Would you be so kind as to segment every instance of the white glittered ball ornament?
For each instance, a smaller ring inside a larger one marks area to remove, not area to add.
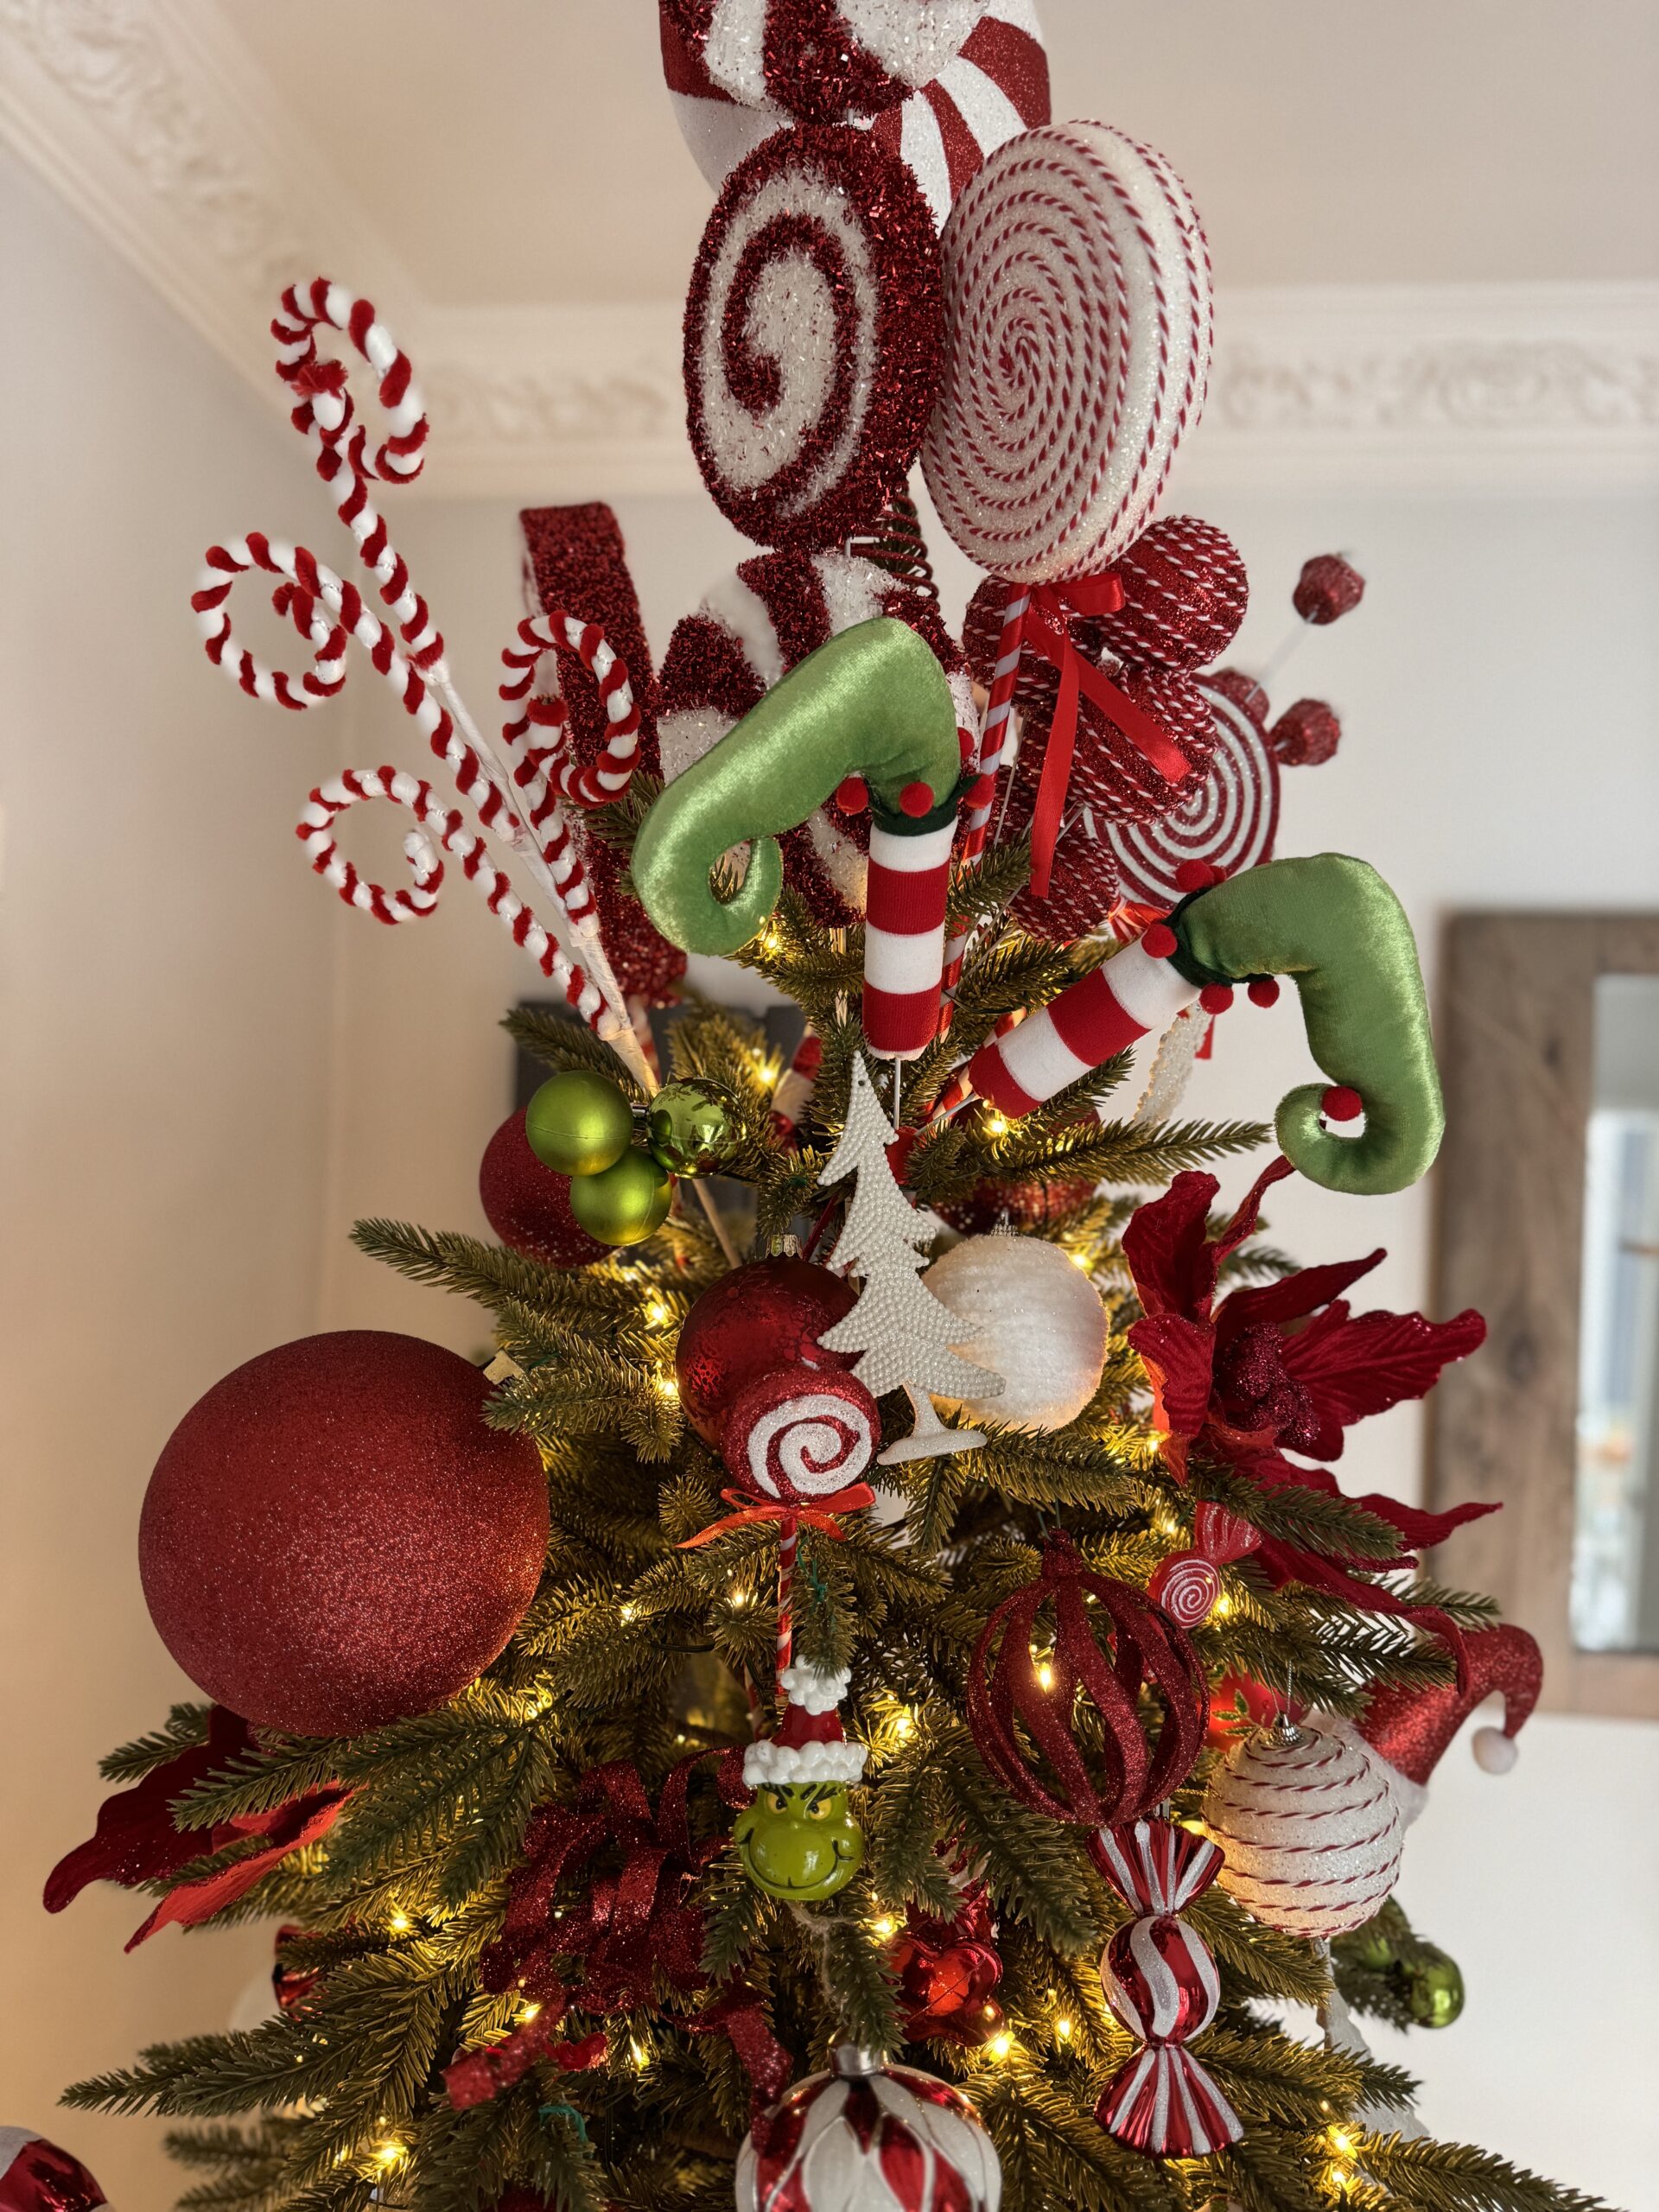
[[[1218,1885],[1255,1917],[1280,1932],[1312,1938],[1333,1938],[1371,1919],[1395,1885],[1404,1833],[1387,1770],[1357,1735],[1282,1722],[1271,1733],[1241,1738],[1211,1783],[1204,1807],[1205,1826],[1226,1858]]]
[[[1038,1237],[997,1232],[965,1238],[932,1263],[924,1279],[928,1288],[963,1320],[965,1335],[951,1345],[961,1356],[1003,1376],[1007,1388],[997,1396],[962,1401],[967,1413],[1002,1425],[1040,1432],[1056,1431],[1075,1420],[1091,1399],[1103,1371],[1109,1333],[1102,1301],[1090,1280],[1058,1247]]]

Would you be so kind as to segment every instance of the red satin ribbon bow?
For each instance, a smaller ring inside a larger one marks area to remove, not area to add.
[[[773,1521],[782,1523],[805,1522],[835,1540],[844,1541],[845,1533],[834,1516],[868,1506],[874,1503],[874,1491],[868,1484],[858,1483],[810,1503],[753,1502],[744,1492],[725,1489],[721,1495],[728,1502],[741,1509],[725,1516],[690,1539],[683,1541],[677,1548],[697,1548],[723,1534],[747,1525]]]
[[[1167,782],[1177,785],[1188,774],[1192,763],[1164,728],[1078,651],[1071,634],[1071,620],[1116,613],[1125,604],[1122,584],[1114,572],[1033,588],[1020,639],[1021,651],[1031,650],[1058,671],[1059,683],[1031,825],[1033,896],[1046,897],[1074,754],[1081,696],[1087,696],[1137,748]]]

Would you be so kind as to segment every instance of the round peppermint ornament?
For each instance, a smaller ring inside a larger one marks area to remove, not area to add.
[[[963,189],[943,234],[944,372],[921,458],[939,518],[959,547],[992,576],[1049,583],[1096,573],[1111,564],[1147,528],[1178,445],[1202,408],[1212,343],[1212,287],[1207,245],[1192,197],[1163,156],[1102,123],[1081,122],[1035,130],[1001,145]]]
[[[1205,863],[1230,876],[1273,858],[1281,806],[1280,761],[1248,695],[1242,705],[1236,685],[1207,679],[1197,687],[1207,705],[1211,740],[1207,759],[1160,814],[1137,821],[1110,819],[1101,825],[1123,898],[1132,903],[1167,912],[1185,894],[1179,871],[1195,861]]]
[[[163,1449],[146,1493],[138,1541],[145,1599],[162,1641],[187,1675],[219,1703],[258,1724],[313,1737],[355,1733],[430,1710],[456,1694],[499,1654],[535,1594],[550,1528],[545,1476],[529,1440],[488,1428],[482,1414],[490,1387],[479,1370],[445,1348],[397,1333],[351,1330],[302,1338],[257,1357],[215,1384],[181,1421]]]
[[[761,543],[812,549],[840,543],[872,519],[914,461],[938,385],[939,353],[938,251],[931,219],[908,169],[863,131],[836,126],[779,132],[739,164],[727,181],[707,226],[694,269],[684,321],[684,372],[690,439],[709,493],[735,526]]]
[[[953,61],[987,10],[989,0],[664,0],[664,14],[711,79],[733,102],[754,109],[775,108],[800,121],[825,123],[877,114],[895,106]]]
[[[995,2152],[971,2101],[956,2088],[917,2069],[884,2065],[871,2053],[844,2045],[834,2051],[831,2070],[796,2084],[743,2143],[736,2169],[737,2212],[998,2212],[1001,2176]]]
[[[842,1491],[858,1480],[882,1440],[877,1402],[855,1375],[830,1369],[794,1364],[758,1376],[738,1391],[721,1429],[721,1452],[737,1483],[760,1497],[791,1504],[808,1503]]]
[[[1205,1827],[1225,1856],[1218,1883],[1252,1916],[1282,1933],[1319,1939],[1338,1936],[1370,1922],[1395,1885],[1404,1832],[1386,1769],[1360,1739],[1285,1719],[1269,1733],[1241,1738],[1211,1783],[1203,1810]]]

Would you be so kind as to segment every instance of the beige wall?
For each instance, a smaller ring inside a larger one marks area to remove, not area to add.
[[[171,1424],[207,1383],[251,1351],[324,1322],[404,1327],[469,1348],[481,1338],[474,1312],[397,1282],[344,1243],[353,1217],[373,1211],[476,1228],[475,1161],[508,1099],[509,1054],[496,1020],[537,978],[459,880],[429,923],[391,931],[346,912],[307,877],[289,829],[309,780],[336,760],[419,762],[401,720],[359,669],[345,702],[302,721],[242,702],[201,664],[183,607],[199,545],[251,524],[306,536],[325,559],[342,549],[287,439],[61,215],[6,178],[9,296],[29,301],[4,353],[7,504],[29,527],[5,531],[7,876],[1,899],[8,1279],[4,1573],[4,1877],[0,1936],[13,1993],[0,2029],[0,2119],[45,2126],[86,2152],[124,2212],[160,2212],[171,2191],[143,2127],[52,2113],[63,2080],[125,2060],[140,2043],[222,2022],[263,1945],[251,1936],[166,1937],[130,1961],[118,1949],[138,1910],[110,1891],[48,1922],[35,1902],[47,1864],[90,1825],[98,1751],[156,1721],[178,1681],[147,1627],[133,1567],[133,1530],[148,1466]],[[1349,739],[1335,766],[1288,778],[1282,850],[1359,848],[1402,889],[1433,960],[1439,918],[1459,903],[1652,904],[1659,801],[1651,510],[1636,504],[1187,495],[1236,535],[1259,593],[1240,658],[1262,659],[1285,631],[1289,582],[1306,552],[1352,547],[1373,581],[1364,614],[1306,645],[1278,693],[1326,692],[1347,710]],[[1410,2044],[1431,2123],[1656,2212],[1658,1932],[1649,1840],[1659,1794],[1659,1728],[1548,1719],[1532,1724],[1518,1773],[1491,1783],[1455,1749],[1408,1853],[1404,1899],[1466,1968],[1471,2000],[1461,2027]],[[477,708],[491,706],[496,652],[517,613],[518,544],[510,506],[421,504],[397,528]],[[1408,1306],[1427,1295],[1427,1194],[1353,1205],[1294,1187],[1274,1197],[1274,1228],[1307,1261],[1390,1243],[1375,1297]],[[700,502],[621,501],[654,641],[741,548]],[[1230,1016],[1192,1101],[1203,1111],[1262,1114],[1306,1069],[1289,1007]],[[1406,1408],[1359,1433],[1352,1478],[1409,1491],[1417,1479],[1418,1421]]]
[[[102,1751],[156,1725],[186,1686],[151,1631],[136,1575],[134,1531],[149,1465],[174,1422],[211,1382],[254,1351],[315,1325],[333,918],[301,866],[289,827],[331,742],[321,718],[283,716],[241,702],[202,659],[188,603],[200,548],[239,529],[307,527],[314,507],[282,433],[164,310],[34,185],[0,168],[0,292],[9,308],[0,364],[0,607],[5,854],[0,915],[0,1156],[3,1160],[3,1535],[0,1536],[0,2123],[32,2124],[84,2154],[122,2212],[159,2212],[175,2193],[154,2126],[54,2112],[67,2080],[128,2061],[141,2044],[222,2023],[266,1942],[253,1933],[183,1942],[175,1931],[128,1959],[120,1949],[145,1905],[106,1886],[49,1920],[38,1897],[54,1857],[92,1831]]]

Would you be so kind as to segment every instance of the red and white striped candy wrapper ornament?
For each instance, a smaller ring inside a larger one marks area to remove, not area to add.
[[[730,35],[711,36],[718,20],[721,32],[747,9],[705,9],[698,0],[666,0],[661,10],[663,66],[671,102],[685,141],[710,185],[717,189],[739,161],[791,120],[840,120],[869,130],[877,143],[905,161],[926,200],[936,226],[943,225],[956,195],[996,145],[1050,118],[1049,73],[1034,0],[988,0],[958,43],[951,43],[965,19],[963,10],[928,9],[926,24],[907,0],[891,9],[911,36],[888,77],[898,99],[870,111],[836,111],[822,72],[809,80],[812,61],[824,56],[824,43],[791,36],[790,0],[772,0],[776,67],[767,83],[765,48],[749,35],[740,51]],[[918,66],[934,69],[926,81],[913,81]],[[863,98],[880,97],[867,76]]]
[[[0,2212],[93,2212],[108,2202],[103,2190],[84,2164],[75,2157],[26,2126],[0,2126]]]
[[[1280,762],[1258,720],[1241,706],[1230,691],[1207,679],[1198,684],[1208,710],[1212,741],[1207,761],[1163,812],[1140,821],[1107,818],[1101,826],[1125,900],[1168,909],[1184,895],[1178,871],[1193,862],[1207,863],[1230,876],[1273,859],[1281,809]]]
[[[1162,1819],[1101,1829],[1089,1845],[1103,1875],[1139,1916],[1115,1931],[1100,1961],[1103,1993],[1115,2017],[1146,2046],[1114,2076],[1096,2105],[1096,2120],[1115,2139],[1150,2157],[1201,2158],[1241,2138],[1243,2125],[1206,2069],[1185,2046],[1214,2018],[1221,1991],[1213,1958],[1202,1939],[1179,1916],[1217,1878],[1223,1859],[1214,1843]]]
[[[708,223],[695,264],[685,310],[683,362],[690,435],[708,491],[734,525],[761,543],[813,550],[842,543],[874,518],[914,461],[938,385],[939,365],[938,247],[930,214],[907,168],[861,131],[835,126],[786,130],[766,141],[730,174]]]
[[[999,2212],[1001,2180],[996,2153],[972,2103],[959,2089],[917,2069],[885,2065],[872,2053],[844,2045],[834,2050],[831,2070],[797,2083],[756,2125],[740,2151],[735,2176],[737,2212]]]
[[[1192,1548],[1169,1555],[1155,1569],[1147,1585],[1148,1596],[1179,1625],[1190,1629],[1207,1620],[1222,1592],[1219,1568],[1246,1556],[1261,1544],[1260,1535],[1248,1522],[1210,1501],[1199,1501],[1194,1510],[1194,1541]]]
[[[1353,1734],[1285,1718],[1268,1733],[1240,1738],[1211,1783],[1204,1806],[1205,1827],[1225,1855],[1219,1884],[1247,1912],[1281,1933],[1317,1939],[1335,1937],[1370,1920],[1394,1888],[1401,1860],[1404,1829],[1387,1769]]]
[[[816,1503],[854,1484],[871,1461],[882,1438],[879,1409],[870,1392],[853,1374],[830,1368],[789,1365],[758,1377],[739,1391],[722,1424],[720,1451],[737,1482],[760,1497],[791,1504]]]
[[[1146,530],[1179,443],[1201,410],[1212,344],[1212,288],[1207,245],[1190,195],[1162,156],[1103,124],[1084,122],[1045,127],[1004,143],[964,188],[943,234],[944,355],[939,395],[922,449],[923,469],[940,519],[958,546],[990,575],[1023,584],[1097,576]]]

